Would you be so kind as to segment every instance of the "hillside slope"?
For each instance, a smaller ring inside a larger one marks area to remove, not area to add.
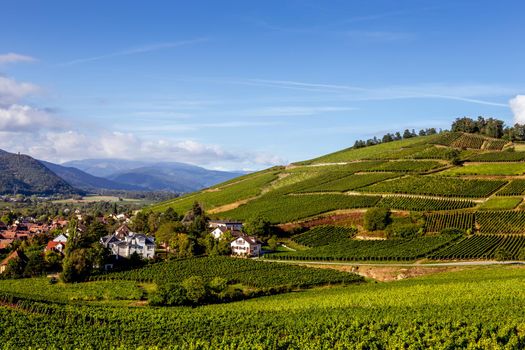
[[[29,156],[9,153],[0,149],[0,194],[10,194],[39,195],[53,195],[58,194],[62,195],[77,194],[81,193],[81,191],[73,187],[50,170],[37,160]]]
[[[211,188],[156,205],[151,209],[161,211],[171,207],[181,213],[189,209],[194,201],[200,202],[212,217],[245,220],[255,216],[262,216],[277,224],[314,218],[322,214],[346,213],[376,206],[399,210],[428,212],[458,210],[471,211],[481,209],[486,205],[500,209],[516,210],[521,200],[507,201],[503,196],[513,195],[521,198],[525,192],[525,152],[514,151],[511,143],[474,134],[454,133],[445,133],[436,135],[416,137],[357,149],[350,148],[311,160],[274,168],[237,178]],[[450,154],[455,149],[455,157],[462,161],[464,165],[453,165]]]

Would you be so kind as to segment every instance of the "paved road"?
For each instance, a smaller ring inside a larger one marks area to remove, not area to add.
[[[392,267],[433,267],[456,266],[474,266],[497,265],[524,265],[525,262],[519,261],[469,261],[455,262],[433,263],[382,263],[364,263],[342,262],[331,262],[309,261],[280,260],[279,260],[260,259],[264,261],[285,263],[294,264],[323,265],[332,265],[355,266],[369,266]]]

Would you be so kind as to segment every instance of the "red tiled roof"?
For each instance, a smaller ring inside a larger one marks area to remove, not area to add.
[[[49,241],[46,246],[45,250],[50,250],[54,249],[59,245],[61,245],[65,247],[65,244],[62,242]]]

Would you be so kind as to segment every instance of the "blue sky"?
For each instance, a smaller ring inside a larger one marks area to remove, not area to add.
[[[350,146],[357,139],[405,129],[429,127],[447,128],[455,117],[484,115],[502,118],[506,123],[525,122],[525,60],[523,15],[525,4],[521,1],[106,1],[8,1],[1,2],[0,41],[0,148],[27,153],[39,158],[59,162],[73,159],[111,157],[134,159],[158,159],[187,162],[219,169],[255,169],[310,158]]]

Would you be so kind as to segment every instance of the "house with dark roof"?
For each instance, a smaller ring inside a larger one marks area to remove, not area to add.
[[[241,231],[230,229],[225,226],[218,226],[209,233],[216,239],[219,240],[223,238],[226,233],[226,232],[230,232],[230,234],[234,237],[238,237],[244,234]]]
[[[224,220],[210,220],[208,223],[209,227],[212,228],[224,227],[228,229],[229,230],[241,231],[243,227],[243,223],[238,221]]]
[[[149,237],[143,234],[132,232],[126,225],[122,225],[116,230],[114,234],[106,236],[101,238],[100,243],[105,247],[109,249],[112,255],[114,255],[117,259],[120,257],[125,258],[129,258],[132,254],[136,253],[144,259],[150,259],[154,257],[155,253],[156,245],[153,237]]]

